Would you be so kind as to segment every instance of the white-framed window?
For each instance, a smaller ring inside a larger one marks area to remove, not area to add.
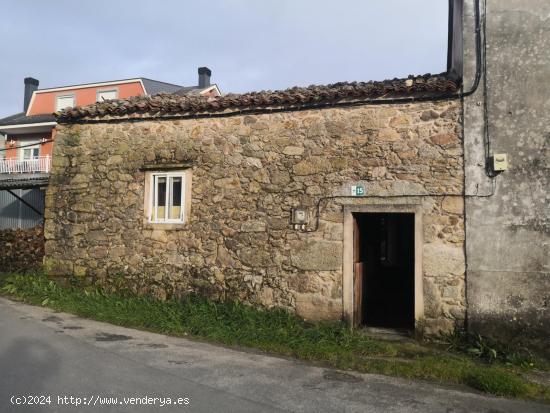
[[[184,223],[185,217],[186,174],[183,170],[178,172],[152,172],[150,178],[150,183],[149,212],[150,210],[149,222],[154,223]]]
[[[117,89],[111,89],[107,90],[99,90],[97,93],[97,101],[100,102],[107,100],[116,99],[118,98],[118,93]]]
[[[39,141],[33,140],[35,141],[28,141],[22,140],[18,142],[18,144],[25,147],[19,149],[19,159],[23,161],[34,160],[38,159],[40,155],[40,146]]]
[[[39,157],[40,149],[39,145],[36,146],[24,148],[22,150],[22,159],[25,160],[29,160],[38,159]]]
[[[56,97],[56,111],[59,111],[69,107],[74,107],[75,105],[75,98],[74,94],[69,94],[65,95],[60,95]]]

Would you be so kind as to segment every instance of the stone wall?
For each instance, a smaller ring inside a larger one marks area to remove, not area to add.
[[[392,106],[342,108],[221,118],[104,123],[80,125],[61,125],[57,134],[52,175],[46,202],[46,266],[51,275],[71,274],[106,284],[124,283],[138,293],[150,293],[160,298],[193,291],[219,298],[230,297],[261,305],[286,307],[309,319],[338,319],[342,317],[343,203],[392,205],[412,202],[410,198],[395,195],[455,194],[459,196],[425,196],[414,198],[422,205],[424,229],[424,269],[425,323],[429,331],[452,329],[454,321],[463,321],[465,311],[464,280],[463,164],[458,101]],[[144,220],[144,166],[182,163],[192,169],[192,201],[188,223],[168,229]],[[313,217],[318,199],[327,196],[350,194],[350,184],[363,184],[368,192],[365,198],[328,200],[322,204],[319,229],[310,233],[296,232],[290,224],[290,209],[299,205],[309,207]],[[385,200],[367,195],[393,195]]]
[[[44,239],[42,226],[38,226],[30,229],[12,229],[0,230],[0,272],[17,272],[40,268],[41,267],[44,254]]]

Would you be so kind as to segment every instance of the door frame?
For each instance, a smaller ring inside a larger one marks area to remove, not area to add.
[[[352,328],[354,324],[354,237],[354,213],[410,213],[414,214],[414,256],[415,261],[414,266],[414,308],[415,328],[421,323],[424,317],[423,271],[422,259],[423,253],[423,230],[422,219],[423,209],[421,203],[410,204],[381,204],[359,205],[344,205],[343,280],[343,306],[344,318]]]

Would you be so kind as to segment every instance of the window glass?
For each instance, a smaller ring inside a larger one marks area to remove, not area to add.
[[[99,91],[98,94],[98,102],[100,102],[106,100],[117,99],[117,90],[106,90],[102,91]]]
[[[181,210],[182,186],[182,177],[171,177],[171,203],[170,210],[169,219],[180,219]]]
[[[165,208],[166,204],[166,177],[157,176],[156,179],[156,204],[155,206],[156,212],[155,216],[157,220],[165,220],[166,218],[165,214],[166,212]]]
[[[183,222],[183,206],[184,184],[184,178],[183,173],[152,174],[152,184],[151,215],[150,220],[154,222]]]
[[[40,149],[37,145],[36,147],[33,147],[23,148],[22,152],[23,160],[39,159],[39,155]]]
[[[74,103],[74,95],[66,95],[64,96],[58,96],[56,100],[56,111],[59,111],[66,108],[75,106]]]

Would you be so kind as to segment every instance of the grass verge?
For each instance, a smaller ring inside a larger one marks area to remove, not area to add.
[[[189,296],[181,300],[158,301],[151,298],[112,294],[97,288],[62,287],[41,275],[11,275],[0,277],[0,293],[31,304],[46,306],[59,311],[67,312],[99,321],[171,335],[193,337],[230,346],[240,346],[258,349],[269,353],[295,357],[302,360],[318,362],[336,368],[425,380],[448,384],[466,385],[478,390],[498,396],[525,398],[550,401],[550,388],[527,381],[520,375],[527,367],[523,365],[504,364],[497,361],[488,363],[470,355],[443,351],[440,347],[414,342],[390,342],[374,339],[358,331],[352,331],[342,323],[307,323],[283,310],[277,309],[266,310],[253,308],[235,301],[215,302],[195,296]]]

